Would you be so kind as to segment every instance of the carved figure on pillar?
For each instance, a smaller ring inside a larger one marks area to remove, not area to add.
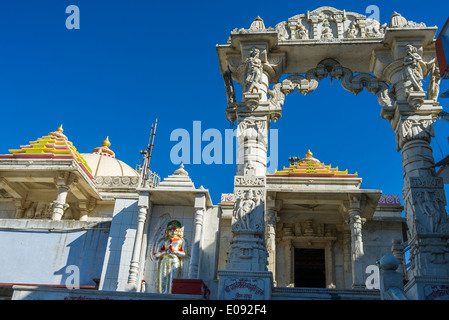
[[[173,279],[180,278],[183,270],[183,261],[186,255],[185,248],[185,242],[183,236],[183,229],[180,222],[176,220],[172,220],[167,225],[165,236],[160,242],[158,246],[158,250],[155,256],[159,260],[158,267],[157,290],[158,293],[171,293]]]
[[[417,52],[417,48],[409,44],[406,47],[406,55],[404,58],[403,74],[406,81],[410,81],[412,86],[410,89],[412,91],[423,91],[422,82],[424,75],[423,67],[425,64],[420,56]]]
[[[260,231],[260,225],[252,223],[255,217],[261,209],[262,199],[259,190],[246,189],[248,190],[238,190],[236,195],[237,199],[235,208],[235,212],[234,216],[236,220],[234,227],[235,229],[244,230],[255,230]]]
[[[431,69],[430,80],[429,82],[428,95],[427,99],[436,101],[438,99],[440,88],[440,82],[441,80],[440,71],[438,67],[435,63],[433,63]]]
[[[231,71],[229,69],[223,74],[224,84],[225,82],[226,93],[228,104],[236,103],[235,102],[235,93],[233,84],[232,79]]]
[[[246,67],[245,68],[244,79],[242,87],[242,93],[259,93],[259,84],[260,84],[263,67],[262,66],[262,62],[259,56],[260,51],[256,48],[252,48],[248,58],[245,62]]]
[[[363,243],[362,234],[362,226],[365,219],[360,216],[362,210],[362,206],[361,199],[357,197],[350,198],[349,209],[349,216],[348,221],[350,225],[351,232],[351,236],[352,270],[352,288],[362,288],[364,287],[362,266],[360,258],[364,255]]]

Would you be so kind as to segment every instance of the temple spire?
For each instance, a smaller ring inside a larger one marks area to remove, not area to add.
[[[115,158],[115,153],[109,148],[111,145],[111,141],[110,143],[109,138],[108,135],[104,141],[103,139],[102,146],[100,147],[98,147],[93,150],[92,153],[97,154],[109,156]]]

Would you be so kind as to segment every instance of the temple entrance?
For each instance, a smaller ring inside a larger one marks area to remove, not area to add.
[[[316,249],[294,248],[294,286],[297,287],[322,288],[325,288],[326,281],[325,272],[325,249]]]

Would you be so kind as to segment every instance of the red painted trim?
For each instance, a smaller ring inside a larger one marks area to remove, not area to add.
[[[63,288],[67,288],[67,286],[65,285],[60,285],[42,284],[37,284],[19,283],[0,283],[0,286],[11,286],[11,287],[15,285],[28,286],[46,287]],[[79,288],[82,289],[97,289],[99,288],[95,285],[80,285]]]
[[[448,63],[449,61],[446,61],[446,57],[445,54],[442,40],[442,36],[444,32],[448,27],[449,29],[449,19],[448,19],[442,29],[437,39],[435,44],[437,56],[437,59],[440,71],[440,75],[442,78],[445,73],[449,72],[449,67]],[[445,49],[449,50],[449,47]],[[447,54],[449,55],[449,51]]]
[[[324,177],[349,178],[356,178],[359,176],[355,174],[344,174],[324,173],[289,173],[287,174],[274,174],[268,175],[266,176],[273,177]]]

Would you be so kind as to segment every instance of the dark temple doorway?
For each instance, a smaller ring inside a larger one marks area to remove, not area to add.
[[[324,288],[326,284],[325,275],[325,249],[315,249],[295,248],[294,255],[294,261],[295,265],[294,272],[294,283],[295,287]]]

